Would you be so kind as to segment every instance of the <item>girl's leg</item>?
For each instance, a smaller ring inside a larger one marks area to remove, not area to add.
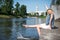
[[[37,29],[39,37],[40,35],[40,31],[41,33],[40,28],[41,28],[40,25],[24,25],[22,26],[34,28],[35,26]]]
[[[38,26],[36,25],[23,25],[23,26],[28,28],[28,27],[32,28],[31,27],[33,28]]]
[[[40,29],[40,25],[38,25],[37,28],[38,34],[40,38],[41,31]]]

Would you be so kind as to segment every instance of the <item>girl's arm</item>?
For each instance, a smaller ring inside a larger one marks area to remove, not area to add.
[[[52,17],[53,19],[53,14],[51,14],[50,19],[49,25],[50,24],[51,26]]]

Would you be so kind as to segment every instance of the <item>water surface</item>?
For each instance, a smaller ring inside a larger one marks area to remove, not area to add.
[[[6,19],[0,18],[0,40],[17,40],[17,37],[22,37],[20,36],[31,38],[38,38],[38,36],[37,29],[35,28],[26,28],[21,25],[23,24],[32,25],[44,23],[45,21],[45,19],[37,18],[14,18]]]

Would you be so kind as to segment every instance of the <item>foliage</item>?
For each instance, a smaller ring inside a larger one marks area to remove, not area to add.
[[[42,11],[41,16],[44,16],[44,12],[43,13]]]
[[[60,0],[57,0],[56,3],[56,5],[60,5]]]
[[[15,13],[16,16],[20,15],[19,12],[19,8],[20,4],[17,2],[15,6],[16,6]]]
[[[11,15],[12,13],[11,12],[13,11],[11,11],[13,7],[13,0],[0,0],[0,4],[1,2],[0,6],[1,10],[1,14]]]
[[[21,8],[20,5],[18,2],[15,4],[16,8],[13,7],[13,5],[14,1],[12,0],[0,0],[0,14],[5,15],[11,15],[18,16],[22,16],[22,17],[27,15],[26,10],[26,5],[21,5]],[[14,13],[12,12],[15,11]]]
[[[27,15],[26,10],[26,6],[25,5],[21,5],[20,12],[21,10],[20,16],[24,17],[25,16]]]

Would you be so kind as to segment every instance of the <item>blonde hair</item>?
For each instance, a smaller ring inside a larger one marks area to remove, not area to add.
[[[49,10],[54,11],[51,9],[47,9],[47,13],[48,11]]]

